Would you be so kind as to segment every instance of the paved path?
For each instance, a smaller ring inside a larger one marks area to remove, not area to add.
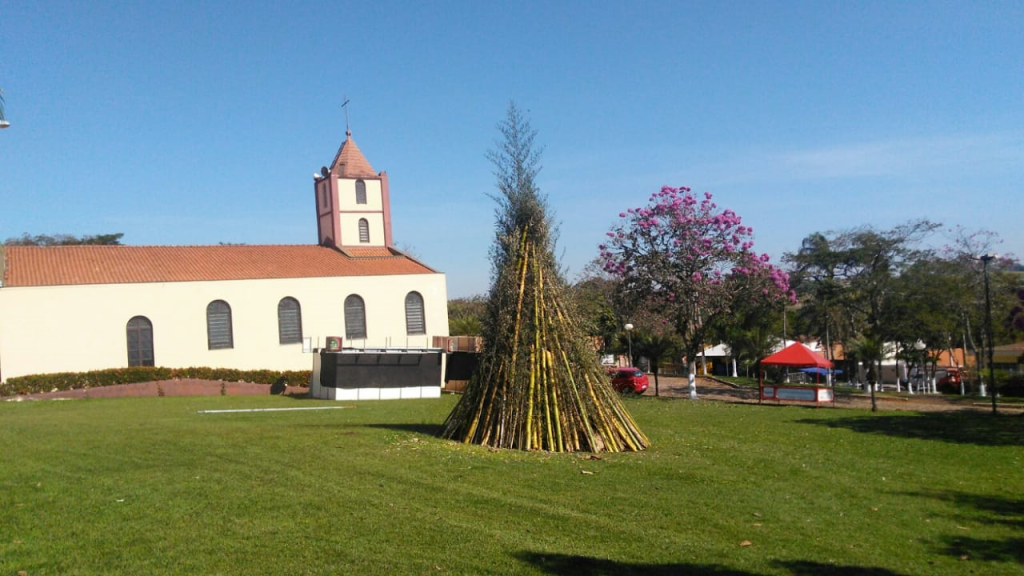
[[[905,395],[896,397],[877,395],[878,410],[895,410],[925,412],[966,410],[991,411],[991,404],[987,402],[963,402],[957,396],[935,395]],[[754,388],[736,387],[713,379],[701,377],[697,379],[698,399],[743,403],[758,403],[758,390]],[[669,397],[688,397],[688,386],[686,377],[659,376],[659,395]],[[871,409],[871,396],[864,394],[839,394],[835,403],[835,408],[852,408]],[[1024,406],[1000,404],[999,410],[1019,412]],[[645,395],[654,396],[654,376],[648,375],[651,385]],[[791,404],[802,404],[795,402]]]

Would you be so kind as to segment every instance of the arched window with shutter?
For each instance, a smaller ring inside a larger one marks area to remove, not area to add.
[[[352,294],[345,299],[344,306],[345,325],[346,331],[345,337],[347,340],[358,339],[365,339],[367,336],[365,306],[363,299],[359,295]]]
[[[279,343],[284,344],[301,343],[302,339],[301,310],[300,303],[294,298],[290,297],[286,297],[280,300],[278,307]]]
[[[128,366],[154,366],[153,327],[151,321],[143,316],[135,316],[128,321],[126,328],[128,362]]]
[[[219,349],[229,349],[233,348],[231,307],[224,301],[218,300],[210,303],[207,308],[208,347],[210,350]]]
[[[356,204],[367,204],[366,187],[365,182],[361,179],[356,181],[355,185],[356,189]]]
[[[407,294],[405,301],[405,310],[407,330],[407,335],[421,335],[426,334],[425,326],[424,307],[424,302],[422,297],[419,293],[414,291]]]
[[[358,221],[359,243],[370,243],[369,227],[367,219],[361,219]]]

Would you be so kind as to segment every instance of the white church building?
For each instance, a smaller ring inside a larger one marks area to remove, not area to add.
[[[348,133],[331,166],[323,168],[314,183],[318,243],[307,245],[128,246],[3,246],[0,255],[0,382],[22,375],[82,371],[131,366],[210,367],[243,369],[308,370],[315,364],[310,349],[325,346],[327,337],[342,336],[345,349],[428,348],[434,336],[448,336],[446,277],[393,247],[388,176],[375,172]]]

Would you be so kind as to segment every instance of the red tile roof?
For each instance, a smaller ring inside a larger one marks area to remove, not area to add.
[[[347,132],[347,137],[338,152],[331,166],[331,172],[339,177],[346,178],[377,178],[378,174],[374,170],[351,137],[351,132]]]
[[[332,248],[309,245],[131,246],[88,245],[43,247],[5,246],[0,252],[4,257],[2,286],[7,287],[228,280],[422,274],[432,274],[437,272],[412,259],[379,249],[345,255]]]
[[[354,258],[376,258],[402,256],[383,246],[372,247],[344,246],[340,249],[345,254]]]

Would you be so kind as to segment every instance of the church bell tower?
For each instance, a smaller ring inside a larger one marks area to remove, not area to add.
[[[318,244],[326,246],[333,246],[345,252],[358,251],[362,248],[378,248],[389,249],[393,247],[388,182],[387,172],[376,173],[352,138],[351,130],[346,130],[346,137],[330,167],[325,166],[314,178],[315,201],[318,227]]]

